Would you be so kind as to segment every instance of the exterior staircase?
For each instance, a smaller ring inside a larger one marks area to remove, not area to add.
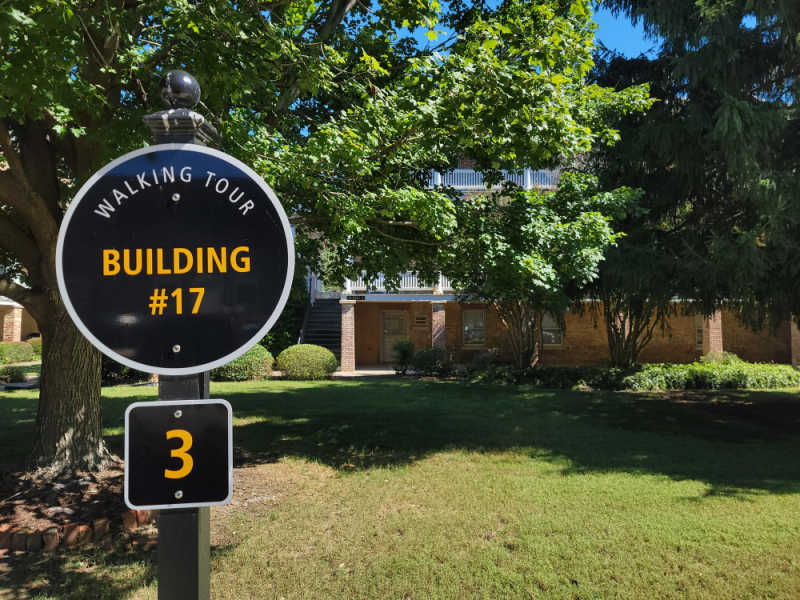
[[[338,360],[340,360],[341,346],[341,307],[338,299],[317,299],[315,303],[309,308],[301,334],[300,342],[306,344],[313,344],[322,346],[332,351]]]

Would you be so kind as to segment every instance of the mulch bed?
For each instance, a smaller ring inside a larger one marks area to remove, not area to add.
[[[130,532],[153,521],[155,514],[149,511],[132,511],[125,506],[122,491],[124,471],[122,460],[116,459],[105,471],[94,473],[79,473],[67,480],[53,481],[40,479],[29,473],[0,469],[0,557],[9,552],[20,551],[53,550],[60,546],[73,546],[92,541],[101,545],[110,544],[112,535],[117,532]]]

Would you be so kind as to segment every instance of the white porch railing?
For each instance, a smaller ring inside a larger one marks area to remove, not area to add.
[[[429,181],[429,187],[435,187],[441,185],[463,191],[486,190],[482,173],[469,169],[455,169],[445,173],[433,172]],[[525,169],[519,172],[501,171],[505,181],[512,182],[526,189],[536,187],[548,189],[555,188],[560,180],[560,169],[545,169],[539,170]]]
[[[426,291],[435,292],[452,292],[453,290],[448,278],[440,273],[437,281],[433,282],[427,282],[421,281],[417,274],[412,272],[406,272],[401,275],[400,285],[396,292],[422,292]],[[345,293],[350,293],[358,291],[365,292],[373,292],[386,293],[387,289],[385,285],[383,274],[379,274],[376,280],[368,281],[362,276],[356,279],[349,279],[345,280]]]

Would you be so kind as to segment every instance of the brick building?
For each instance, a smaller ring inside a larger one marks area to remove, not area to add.
[[[0,325],[2,325],[0,341],[4,342],[21,341],[38,332],[38,327],[35,321],[24,307],[6,297],[0,296]]]
[[[392,364],[394,343],[402,339],[412,340],[417,349],[432,347],[446,348],[457,362],[469,362],[476,354],[501,345],[503,333],[496,314],[484,303],[458,303],[456,294],[445,276],[432,283],[420,282],[414,273],[405,273],[398,291],[388,292],[381,281],[347,280],[344,289],[338,292],[323,292],[321,283],[312,276],[309,280],[309,289],[314,305],[302,333],[302,342],[326,345],[340,358],[341,370],[350,371],[356,368]],[[800,330],[786,322],[775,331],[765,330],[755,332],[742,325],[731,311],[720,311],[708,318],[698,315],[679,315],[672,318],[664,330],[658,330],[640,356],[642,362],[691,362],[711,351],[730,351],[749,361],[797,364],[800,359]],[[587,365],[608,363],[609,357],[608,342],[604,325],[595,321],[588,311],[564,314],[564,329],[560,328],[556,319],[546,315],[543,327],[544,345],[541,358],[543,365]],[[467,195],[485,190],[480,173],[468,168],[459,168],[445,175],[433,173],[431,185],[450,185]],[[507,178],[524,187],[554,188],[558,179],[558,172],[525,170],[521,173],[508,173]]]

